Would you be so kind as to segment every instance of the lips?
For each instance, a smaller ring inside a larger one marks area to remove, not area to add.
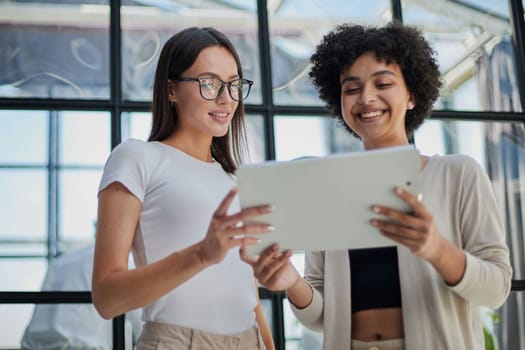
[[[360,117],[364,119],[368,119],[372,118],[377,117],[383,114],[385,112],[382,110],[376,110],[374,111],[362,112],[360,115]]]
[[[225,123],[229,121],[230,117],[230,113],[224,112],[211,112],[209,113],[208,113],[213,119],[221,123]]]

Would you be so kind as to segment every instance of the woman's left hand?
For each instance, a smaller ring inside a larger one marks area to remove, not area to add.
[[[420,196],[416,196],[400,188],[395,188],[396,195],[402,199],[412,208],[411,212],[407,213],[394,209],[378,205],[372,206],[372,212],[385,216],[384,220],[375,218],[371,220],[371,224],[379,229],[382,234],[391,239],[407,247],[416,255],[431,262],[439,258],[443,237],[438,230],[436,226],[432,215],[423,204]]]

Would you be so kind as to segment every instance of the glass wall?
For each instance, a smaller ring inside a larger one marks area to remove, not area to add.
[[[245,160],[253,163],[362,150],[362,145],[328,115],[308,79],[309,59],[322,36],[337,25],[346,22],[380,25],[395,19],[420,27],[436,51],[444,85],[431,118],[415,133],[414,144],[425,154],[465,153],[476,159],[489,174],[504,218],[514,273],[514,291],[500,310],[486,310],[486,325],[502,349],[525,348],[525,246],[524,242],[525,156],[525,53],[523,0],[367,0],[244,0],[120,0],[5,0],[0,2],[0,192],[4,199],[0,212],[0,292],[26,292],[44,290],[47,270],[57,259],[91,246],[94,240],[98,183],[106,160],[112,148],[127,138],[147,139],[151,123],[150,105],[154,72],[161,47],[174,32],[189,26],[213,26],[227,34],[239,51],[245,76],[256,82],[245,105],[249,152]],[[286,299],[278,306],[265,304],[265,311],[273,326],[278,348],[295,349],[320,349],[321,335],[307,330],[293,317]],[[0,311],[0,349],[19,348],[21,338],[35,311],[32,304],[14,305],[3,302]],[[302,272],[303,252],[297,252],[292,261]],[[491,316],[495,312],[501,321],[495,324]],[[90,290],[89,282],[79,290]]]

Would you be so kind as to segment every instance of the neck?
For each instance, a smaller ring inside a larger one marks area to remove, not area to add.
[[[198,140],[189,138],[177,137],[175,134],[162,141],[164,143],[171,146],[176,148],[193,157],[202,161],[212,163],[213,161],[211,150],[211,138],[207,140]]]

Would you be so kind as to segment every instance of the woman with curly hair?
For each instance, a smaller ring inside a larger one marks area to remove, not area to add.
[[[411,207],[409,214],[376,204],[370,209],[384,219],[372,219],[370,223],[384,235],[400,244],[396,247],[314,252],[306,252],[305,275],[303,279],[290,262],[291,251],[280,253],[277,244],[269,248],[256,259],[248,257],[241,248],[242,259],[253,265],[257,279],[270,290],[285,290],[297,318],[307,327],[324,331],[324,349],[484,349],[484,341],[479,306],[497,308],[503,304],[510,290],[512,272],[501,219],[488,177],[474,160],[464,155],[430,156],[421,155],[421,195],[415,195],[396,187],[395,193]],[[333,116],[342,122],[353,135],[361,139],[366,150],[405,145],[409,145],[409,138],[429,114],[439,94],[440,75],[433,51],[418,29],[397,23],[392,23],[380,28],[345,24],[326,35],[311,58],[313,65],[310,76],[322,99]]]

